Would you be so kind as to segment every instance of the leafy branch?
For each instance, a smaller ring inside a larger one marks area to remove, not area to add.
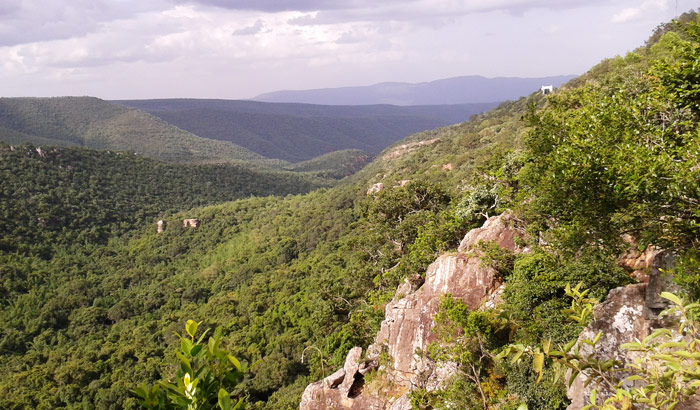
[[[233,399],[227,388],[232,389],[239,384],[248,369],[246,365],[241,363],[226,350],[221,348],[221,332],[218,328],[205,344],[204,339],[209,330],[204,331],[199,338],[195,340],[199,324],[192,320],[188,320],[185,328],[186,336],[177,335],[180,339],[180,351],[176,352],[179,362],[179,367],[175,382],[161,381],[151,387],[145,386],[139,386],[133,391],[142,399],[141,404],[145,409],[156,410],[184,409],[189,410],[210,410],[218,407],[222,410],[243,410],[245,398]]]

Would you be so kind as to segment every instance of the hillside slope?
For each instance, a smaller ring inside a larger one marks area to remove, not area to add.
[[[375,155],[389,145],[413,133],[468,120],[470,116],[494,107],[496,103],[482,103],[455,105],[400,107],[387,105],[357,106],[330,106],[303,104],[282,104],[229,100],[168,99],[164,100],[143,100],[115,101],[120,104],[146,111],[180,128],[206,138],[232,142],[264,156],[295,162],[307,160],[334,151],[346,149],[358,149]]]
[[[377,180],[367,171],[344,181],[343,186],[292,197],[253,198],[171,214],[157,214],[166,221],[166,232],[157,234],[150,218],[137,219],[152,223],[111,238],[106,246],[92,239],[93,232],[103,232],[104,217],[93,218],[91,200],[72,201],[67,209],[86,223],[68,226],[47,242],[40,223],[31,219],[36,212],[61,215],[66,211],[50,206],[54,200],[34,200],[33,190],[22,190],[22,179],[10,179],[12,188],[26,195],[7,194],[26,202],[27,216],[13,224],[12,243],[28,243],[18,253],[13,246],[0,250],[0,259],[5,273],[0,291],[4,308],[0,313],[0,371],[12,375],[0,381],[0,405],[11,408],[51,408],[89,403],[99,408],[139,408],[130,390],[142,381],[150,383],[173,370],[163,364],[174,359],[165,349],[175,341],[173,333],[185,318],[204,320],[202,327],[224,326],[228,346],[239,357],[250,362],[261,360],[241,389],[250,395],[250,409],[296,409],[304,385],[319,377],[325,366],[339,364],[350,346],[368,342],[382,318],[382,307],[402,277],[423,270],[437,253],[456,246],[461,235],[480,220],[454,219],[451,200],[461,195],[459,185],[440,185],[441,179],[468,181],[486,157],[462,164],[454,161],[452,170],[435,167],[440,158],[422,164],[418,155],[411,172],[428,176],[400,188],[384,190],[377,198],[366,196],[367,188]],[[434,130],[444,147],[484,148],[483,155],[512,143],[505,131],[492,140],[484,138],[487,129],[507,113],[507,108],[472,126]],[[163,192],[144,188],[136,195],[149,203]],[[314,345],[324,352],[302,363],[304,348]],[[195,230],[181,227],[183,218],[198,218],[202,225]],[[397,172],[382,180],[387,186],[409,174]],[[314,171],[326,165],[312,162],[298,165]],[[49,174],[42,183],[50,185],[63,178]],[[393,166],[380,156],[373,167],[385,167]],[[409,162],[419,149],[400,158]],[[112,211],[101,208],[110,224]],[[101,178],[99,168],[94,170],[95,183]],[[5,218],[13,218],[13,210],[7,210]]]
[[[91,97],[58,97],[54,98],[0,98],[0,141],[16,144],[26,142],[41,144],[70,146],[74,145],[103,150],[130,151],[144,156],[162,160],[194,163],[244,161],[265,161],[263,157],[239,146],[226,142],[202,138],[177,128],[147,113]]]
[[[287,91],[280,91],[263,94],[253,98],[257,101],[278,102],[292,102],[316,104],[344,105],[391,104],[404,106],[477,103],[513,100],[538,90],[543,85],[553,85],[557,87],[575,77],[571,75],[533,78],[504,77],[490,78],[479,76],[463,76],[421,83],[409,83],[389,82],[366,86],[332,88],[311,90]]]
[[[136,228],[167,211],[171,212],[253,196],[284,195],[307,192],[322,186],[327,186],[329,182],[306,175],[284,171],[254,170],[244,165],[195,165],[171,164],[128,154],[69,147],[46,149],[36,148],[30,145],[10,146],[0,142],[0,178],[3,182],[0,192],[0,249],[6,252],[29,252],[35,245],[40,249],[50,249],[52,245],[87,241],[93,244],[104,243],[110,238]]]
[[[235,394],[248,396],[250,410],[296,410],[304,387],[340,367],[352,346],[367,346],[376,333],[399,284],[421,287],[427,266],[440,254],[454,251],[468,230],[511,207],[515,224],[524,228],[523,244],[530,251],[515,255],[481,243],[481,260],[505,286],[501,311],[472,311],[450,298],[442,308],[447,349],[413,353],[442,356],[459,367],[445,390],[413,389],[411,400],[421,408],[517,408],[525,402],[530,409],[564,410],[568,404],[563,383],[547,376],[540,380],[530,361],[492,360],[506,344],[564,343],[581,331],[581,326],[567,322],[566,284],[582,282],[599,299],[611,288],[633,281],[630,272],[617,265],[621,234],[631,232],[647,243],[665,245],[686,259],[685,289],[698,296],[698,172],[699,116],[697,94],[700,32],[694,39],[670,29],[659,41],[626,56],[607,60],[549,97],[537,94],[503,105],[466,123],[417,134],[383,151],[370,165],[336,187],[297,196],[244,199],[162,216],[168,228],[159,235],[152,224],[130,231],[104,245],[88,246],[79,234],[76,240],[41,245],[52,247],[50,257],[42,258],[34,248],[21,253],[0,251],[4,298],[0,319],[0,391],[0,407],[12,408],[86,407],[139,409],[133,386],[172,377],[178,366],[176,335],[188,318],[202,322],[199,328],[222,327],[225,347],[243,360],[257,363]],[[363,379],[365,390],[401,393],[375,374]],[[202,222],[198,229],[184,229],[181,220],[194,217]],[[382,364],[392,365],[385,354]]]

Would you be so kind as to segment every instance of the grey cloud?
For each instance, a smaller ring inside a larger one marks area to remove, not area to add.
[[[8,16],[13,14],[19,10],[20,9],[20,5],[19,3],[11,2],[8,2],[4,3],[0,3],[0,16]]]
[[[235,36],[252,35],[260,33],[264,29],[264,25],[263,21],[259,19],[253,25],[249,26],[236,30],[231,34]]]
[[[372,20],[386,19],[399,20],[408,20],[419,19],[437,14],[464,14],[495,11],[502,11],[517,15],[537,8],[554,9],[567,9],[591,5],[592,3],[609,2],[611,0],[512,0],[492,1],[476,0],[459,2],[443,1],[435,1],[429,2],[418,0],[340,0],[169,0],[177,4],[197,4],[233,10],[242,10],[266,12],[298,11],[303,12],[318,11],[320,15],[317,19],[300,19],[296,24],[305,25],[322,24],[343,21],[352,21],[357,19]]]
[[[371,0],[172,0],[176,3],[181,4],[185,3],[194,4],[199,4],[234,10],[246,10],[267,12],[298,11],[334,10],[351,9],[362,7],[371,7],[373,3]]]
[[[52,56],[42,63],[45,67],[62,68],[84,68],[108,66],[117,63],[132,63],[136,62],[155,63],[161,63],[176,60],[181,54],[176,50],[164,50],[152,51],[142,47],[135,47],[133,48],[120,50],[116,52],[103,51],[92,48],[88,54],[79,58],[65,59],[60,56]]]
[[[382,2],[373,7],[357,8],[342,10],[321,10],[312,16],[305,16],[290,20],[289,24],[307,25],[330,24],[341,22],[364,21],[393,21],[404,22],[409,21],[422,25],[440,26],[447,20],[464,15],[495,12],[501,12],[517,16],[536,10],[565,10],[591,6],[597,3],[603,3],[610,2],[610,0],[559,0],[555,2],[548,0],[516,0],[456,2],[436,1],[409,1],[391,0]]]
[[[3,19],[0,23],[0,47],[17,45],[41,41],[60,40],[83,36],[96,31],[106,22],[127,18],[144,11],[156,9],[164,4],[160,0],[145,2],[134,0],[127,0],[117,4],[108,0],[72,0],[68,1],[52,0],[5,0],[0,6],[0,15]]]

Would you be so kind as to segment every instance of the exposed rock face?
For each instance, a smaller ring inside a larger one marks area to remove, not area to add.
[[[303,394],[300,405],[300,409],[313,410],[340,409],[363,410],[381,410],[387,408],[388,401],[375,395],[361,394],[364,387],[364,374],[372,368],[372,362],[359,362],[363,350],[359,347],[354,347],[348,354],[344,367],[321,381],[308,385]]]
[[[397,158],[405,154],[413,151],[419,148],[433,144],[440,141],[439,137],[434,139],[426,140],[404,144],[400,145],[384,155],[381,159],[386,160]]]
[[[200,221],[197,219],[187,219],[183,220],[183,225],[185,228],[189,227],[194,228],[198,228],[200,225]]]
[[[157,233],[161,233],[164,232],[165,222],[162,220],[158,220],[157,223]]]
[[[387,345],[389,355],[393,358],[393,367],[390,373],[395,384],[406,387],[423,384],[421,379],[424,375],[426,368],[425,359],[415,354],[416,351],[426,351],[428,346],[437,337],[433,334],[434,316],[438,311],[442,295],[449,293],[465,302],[473,309],[478,308],[488,295],[500,285],[495,269],[481,266],[481,260],[477,257],[468,257],[463,254],[441,256],[428,269],[425,283],[419,290],[402,298],[392,300],[386,307],[386,317],[375,340],[375,346],[370,346],[370,351],[375,351],[380,346]]]
[[[648,269],[648,283],[641,283],[618,288],[611,290],[606,301],[596,306],[594,310],[594,320],[581,334],[578,340],[591,340],[601,331],[602,336],[595,349],[595,357],[599,360],[617,359],[624,366],[640,357],[638,352],[628,352],[621,348],[622,344],[646,337],[656,329],[669,326],[657,315],[660,311],[669,307],[669,302],[659,296],[662,291],[677,291],[670,277],[662,273],[673,265],[674,257],[670,252],[648,248],[643,253],[637,251],[636,257],[621,258],[630,269],[642,268]],[[567,392],[571,402],[567,410],[579,410],[589,403],[589,397],[594,385],[585,386],[587,376],[579,375]],[[700,400],[679,405],[677,409],[687,410],[700,408]],[[581,343],[581,354],[586,355],[593,353],[593,347]],[[604,400],[613,392],[600,388],[598,397]],[[626,374],[620,374],[623,378]]]
[[[502,248],[516,251],[517,249],[515,242],[516,237],[522,236],[523,233],[512,227],[514,222],[512,217],[508,214],[504,214],[487,219],[481,228],[473,229],[467,233],[459,245],[458,252],[462,253],[467,252],[481,241],[488,242],[496,242]]]
[[[642,251],[638,250],[636,240],[628,235],[622,238],[626,243],[630,244],[630,248],[618,258],[618,265],[632,271],[631,276],[639,282],[648,283],[650,278],[650,270],[655,259],[661,250],[651,245]]]
[[[634,361],[634,354],[620,349],[621,345],[637,338],[641,340],[649,334],[653,323],[647,319],[650,315],[646,305],[647,284],[641,283],[611,290],[607,300],[594,308],[594,321],[579,335],[579,341],[585,339],[592,340],[600,332],[604,333],[596,347],[596,359],[609,359],[613,358],[623,363]],[[578,376],[567,392],[571,403],[567,410],[579,410],[587,404],[591,392],[595,387],[594,383],[585,387],[586,380],[585,376]],[[581,343],[581,355],[587,355],[593,353],[593,347]],[[610,394],[610,392],[600,391],[601,397]]]
[[[384,184],[380,182],[374,184],[368,189],[367,194],[368,195],[381,192],[384,188]]]
[[[332,409],[364,409],[407,410],[411,408],[407,395],[411,389],[418,387],[433,390],[440,388],[455,370],[449,363],[435,363],[416,352],[426,351],[428,346],[437,337],[433,334],[434,320],[442,297],[447,294],[462,300],[474,310],[496,300],[501,283],[495,270],[482,264],[481,260],[472,247],[480,241],[496,241],[500,246],[513,251],[520,251],[515,244],[515,237],[522,234],[513,225],[509,214],[488,219],[483,227],[472,231],[464,238],[457,254],[440,256],[427,270],[424,284],[416,290],[408,280],[398,287],[395,298],[385,307],[386,316],[373,344],[368,348],[366,361],[356,366],[348,363],[357,363],[358,354],[356,348],[350,351],[343,372],[343,382],[331,388],[340,376],[340,370],[322,381],[309,385],[305,391],[300,406],[300,410]],[[385,368],[386,379],[393,385],[392,395],[380,395],[373,391],[365,390],[355,395],[352,388],[346,393],[348,384],[357,386],[358,375],[363,375],[363,365],[367,372],[383,350],[387,351],[391,359],[391,364]]]

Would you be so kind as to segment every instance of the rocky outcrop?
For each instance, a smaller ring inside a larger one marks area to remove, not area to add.
[[[674,292],[678,290],[670,277],[663,273],[673,265],[674,257],[672,253],[649,247],[644,252],[628,253],[619,258],[620,265],[633,269],[645,269],[646,283],[639,283],[611,290],[606,300],[594,308],[594,321],[578,336],[580,352],[583,356],[593,354],[596,359],[603,361],[615,359],[624,367],[639,358],[641,353],[623,350],[620,345],[636,340],[641,340],[656,329],[670,326],[658,314],[669,306],[669,302],[660,297],[661,292],[666,291]],[[584,373],[576,378],[567,392],[571,403],[567,410],[579,410],[589,403],[590,391],[595,387],[592,383],[586,386],[587,379]],[[700,402],[680,404],[677,408],[687,410],[700,408]],[[580,341],[591,340],[600,332],[602,335],[595,348]],[[604,387],[599,387],[598,397],[603,400],[613,393]],[[625,377],[626,373],[619,373],[618,377]]]
[[[383,155],[382,160],[389,160],[397,158],[402,156],[419,148],[434,144],[440,141],[439,137],[434,139],[424,140],[400,145],[396,147],[387,153]]]
[[[162,220],[158,220],[157,223],[157,233],[161,233],[164,232],[165,226],[165,222]]]
[[[303,393],[300,405],[300,409],[313,410],[340,409],[363,410],[379,410],[386,409],[389,403],[387,399],[372,394],[362,394],[364,387],[364,374],[376,367],[376,363],[371,360],[361,362],[362,348],[354,347],[348,354],[344,367],[321,381],[309,385]]]
[[[595,348],[595,357],[599,360],[615,359],[622,363],[628,363],[634,360],[633,353],[622,350],[619,346],[636,338],[640,340],[648,335],[653,326],[646,303],[647,284],[642,283],[614,289],[610,293],[606,301],[596,306],[594,310],[594,321],[579,336],[580,353],[585,356],[593,353],[594,348],[586,344],[580,343],[581,340],[591,340],[601,331],[603,335]],[[567,392],[571,403],[567,410],[579,410],[587,404],[592,390],[597,387],[592,383],[586,386],[587,377],[582,375],[577,377]],[[601,397],[607,397],[611,391],[600,390]]]
[[[189,227],[194,228],[198,228],[200,225],[200,221],[197,219],[184,219],[183,222],[183,227],[185,228]]]
[[[495,242],[502,248],[517,251],[516,237],[522,236],[522,232],[512,227],[514,223],[513,217],[508,214],[503,214],[486,220],[482,227],[473,229],[467,233],[461,242],[458,248],[458,252],[463,253],[468,252],[480,242]]]
[[[640,251],[636,240],[632,236],[626,235],[622,238],[630,246],[628,250],[618,257],[618,265],[631,271],[631,276],[637,281],[643,283],[648,283],[650,278],[649,273],[655,259],[661,250],[651,245],[647,246],[643,251]]]
[[[384,188],[384,184],[380,182],[374,184],[368,189],[367,194],[368,195],[369,195],[381,192]]]
[[[488,303],[493,303],[501,287],[500,277],[494,269],[483,264],[474,246],[480,241],[494,241],[504,248],[517,252],[521,251],[515,244],[515,238],[523,233],[514,227],[512,217],[508,214],[490,218],[481,228],[473,230],[465,236],[456,254],[440,256],[427,270],[424,282],[420,288],[414,289],[414,281],[406,281],[397,289],[396,296],[385,308],[385,318],[373,344],[368,347],[365,361],[360,361],[357,347],[350,351],[344,368],[321,381],[309,385],[304,393],[300,410],[331,409],[365,409],[402,410],[411,409],[407,394],[416,387],[432,390],[439,388],[455,372],[449,363],[436,363],[421,355],[436,338],[433,331],[434,319],[443,296],[449,294],[461,300],[474,310]],[[360,389],[358,385],[368,371],[373,371],[381,352],[388,352],[390,363],[381,366],[384,381],[390,384],[389,393],[378,394],[375,389]]]

